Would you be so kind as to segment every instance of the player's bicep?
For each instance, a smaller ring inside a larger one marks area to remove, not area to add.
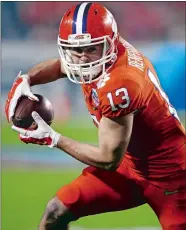
[[[128,115],[116,118],[112,118],[102,117],[102,118],[99,125],[99,146],[102,152],[108,160],[109,162],[113,162],[117,167],[119,163],[120,163],[123,157],[126,150],[131,136],[133,123],[133,114]]]

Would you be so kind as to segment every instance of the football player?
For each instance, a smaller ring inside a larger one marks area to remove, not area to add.
[[[6,104],[6,114],[10,123],[13,115],[18,98],[22,95],[26,95],[33,100],[37,100],[32,93],[30,86],[47,83],[67,76],[72,82],[81,84],[84,94],[88,110],[95,124],[98,128],[99,146],[81,143],[59,134],[46,124],[35,111],[32,115],[38,126],[37,130],[26,130],[13,126],[12,128],[20,133],[21,140],[26,143],[46,145],[60,149],[80,161],[88,165],[77,179],[57,191],[56,196],[49,201],[39,227],[40,230],[53,229],[68,229],[69,223],[84,216],[114,211],[124,210],[148,203],[157,216],[164,230],[186,230],[186,156],[185,147],[186,139],[185,130],[176,112],[162,88],[155,71],[150,61],[131,45],[119,36],[116,22],[112,14],[102,5],[95,3],[81,3],[68,11],[62,18],[59,29],[58,44],[60,59],[54,59],[40,63],[25,74],[18,76],[8,96]]]

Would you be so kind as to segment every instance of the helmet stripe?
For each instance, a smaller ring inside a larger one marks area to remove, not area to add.
[[[77,16],[79,9],[81,5],[82,4],[78,4],[75,9],[73,18],[72,29],[72,34],[75,34],[76,32],[76,26]]]
[[[76,25],[76,33],[78,34],[82,34],[82,30],[83,20],[84,13],[86,8],[88,4],[89,3],[82,3],[80,6],[79,10],[78,11]]]
[[[82,32],[83,33],[87,33],[87,24],[88,12],[92,4],[93,3],[88,3],[84,11],[83,19]]]
[[[88,3],[84,2],[86,3],[81,3],[77,5],[74,12],[72,28],[72,33],[75,34],[79,34],[86,33],[87,31],[87,21],[88,13],[89,9],[92,4],[93,3]]]

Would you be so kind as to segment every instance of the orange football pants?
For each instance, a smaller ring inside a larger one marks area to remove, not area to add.
[[[164,230],[186,230],[186,170],[175,178],[171,178],[170,182],[164,183],[159,181],[159,185],[155,185],[146,179],[142,178],[138,175],[126,164],[125,160],[124,160],[116,171],[108,171],[92,167],[85,168],[80,176],[71,183],[61,188],[57,193],[57,197],[62,201],[64,205],[68,207],[73,214],[78,218],[85,216],[114,211],[124,210],[139,206],[146,203],[153,209],[157,216],[163,229]]]

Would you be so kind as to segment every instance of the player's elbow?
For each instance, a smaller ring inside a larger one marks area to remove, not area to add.
[[[108,152],[106,156],[105,155],[104,164],[104,169],[110,171],[115,171],[119,166],[123,158],[123,154],[117,154],[112,152],[109,154]]]
[[[107,146],[101,146],[101,160],[103,163],[104,169],[110,171],[115,171],[119,166],[122,161],[124,154],[126,150],[126,146],[122,145],[113,145],[111,141],[109,145],[108,143]]]
[[[110,162],[106,165],[105,165],[104,169],[108,171],[116,171],[120,164],[120,162]]]

